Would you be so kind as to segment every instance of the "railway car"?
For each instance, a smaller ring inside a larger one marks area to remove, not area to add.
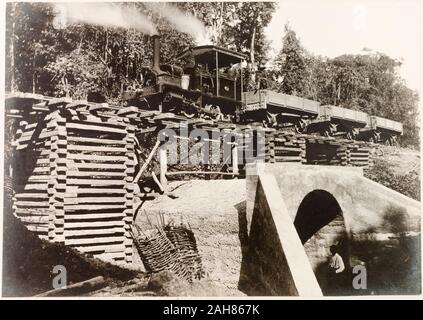
[[[316,119],[319,115],[319,109],[320,103],[312,100],[301,98],[296,96],[279,93],[269,90],[259,90],[252,92],[247,92],[243,94],[243,107],[242,114],[244,121],[261,121],[265,127],[283,128],[292,127],[298,132],[302,132],[306,131],[307,126],[311,121]]]
[[[189,118],[200,118],[224,121],[235,123],[255,123],[266,127],[292,129],[299,133],[314,134],[360,140],[393,144],[397,136],[402,134],[403,128],[401,123],[362,112],[331,105],[322,105],[316,101],[269,90],[259,90],[244,92],[243,87],[244,82],[242,64],[247,59],[245,55],[228,49],[212,45],[200,46],[188,49],[176,56],[174,60],[178,65],[160,63],[160,36],[152,36],[153,54],[153,67],[143,68],[143,83],[141,88],[128,90],[122,94],[125,105],[133,105],[148,110],[155,110],[174,113]]]
[[[402,123],[388,119],[376,116],[367,115],[368,119],[368,126],[360,130],[359,134],[357,137],[358,140],[362,140],[369,141],[377,143],[384,143],[390,145],[396,144],[397,137],[403,134],[403,127]]]

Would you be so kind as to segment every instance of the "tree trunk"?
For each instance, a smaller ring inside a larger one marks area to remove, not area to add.
[[[254,48],[256,31],[256,27],[254,25],[252,35],[251,34],[250,48],[250,55],[251,73],[251,83],[254,84],[256,83],[256,75],[255,56],[255,50]]]
[[[32,79],[32,93],[35,93],[36,85],[36,70],[35,65],[36,53],[36,49],[34,49],[33,62]]]
[[[15,13],[16,3],[12,1],[11,6],[11,13],[12,25],[10,43],[10,73],[11,71],[10,80],[10,89],[12,92],[16,90],[15,73],[15,57],[14,48],[15,28]]]

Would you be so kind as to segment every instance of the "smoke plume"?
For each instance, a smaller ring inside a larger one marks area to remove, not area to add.
[[[199,44],[205,44],[210,42],[206,28],[202,21],[201,21],[193,15],[187,12],[184,12],[175,6],[167,3],[157,3],[147,2],[144,4],[156,14],[167,20],[175,29],[181,32],[186,33],[193,37],[195,41]]]
[[[67,23],[76,23],[78,22],[109,27],[133,28],[148,35],[152,35],[157,34],[157,29],[147,16],[143,14],[134,8],[124,7],[118,6],[111,3],[62,3],[58,4],[55,4],[56,18],[56,23],[62,27]]]

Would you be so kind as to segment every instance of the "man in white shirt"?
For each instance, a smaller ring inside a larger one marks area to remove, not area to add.
[[[345,271],[346,268],[343,259],[340,254],[340,248],[336,245],[330,246],[330,251],[332,255],[330,259],[327,277],[327,283],[328,287],[326,289],[326,294],[330,296],[336,296],[345,294],[347,289],[346,280],[347,275]]]
[[[331,262],[330,263],[330,267],[334,270],[336,274],[343,272],[345,269],[345,265],[341,256],[339,255],[337,246],[333,245],[330,248],[330,250],[332,254]]]

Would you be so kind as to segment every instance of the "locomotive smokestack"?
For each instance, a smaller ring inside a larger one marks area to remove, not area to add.
[[[153,69],[157,71],[160,71],[160,48],[161,50],[160,41],[160,36],[158,35],[154,35],[152,36],[153,54]]]

